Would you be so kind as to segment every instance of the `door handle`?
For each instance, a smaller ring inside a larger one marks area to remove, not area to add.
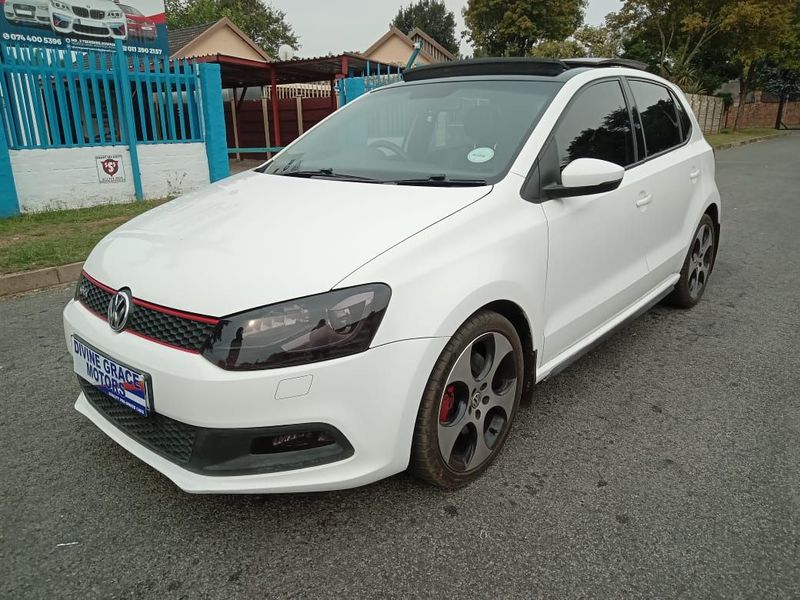
[[[648,205],[652,202],[652,194],[644,192],[640,192],[639,198],[636,201],[636,206],[640,208],[644,207]]]
[[[698,179],[701,173],[700,169],[696,168],[694,168],[690,173],[689,175],[691,180],[695,181]]]

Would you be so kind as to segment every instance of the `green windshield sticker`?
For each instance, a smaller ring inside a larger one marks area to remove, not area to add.
[[[495,154],[494,149],[487,147],[480,147],[472,150],[468,153],[467,158],[470,162],[475,163],[483,163],[487,162],[493,158]]]

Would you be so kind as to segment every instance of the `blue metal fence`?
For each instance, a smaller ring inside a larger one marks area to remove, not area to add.
[[[84,51],[80,52],[0,44],[0,116],[10,149],[58,148],[156,143],[173,143],[202,141],[197,78],[194,65],[186,61],[170,61],[166,58],[124,54],[120,49],[115,53]]]
[[[339,105],[340,107],[368,92],[379,87],[402,81],[402,69],[398,66],[386,65],[379,63],[374,63],[367,61],[364,75],[360,76],[343,78],[338,81]]]

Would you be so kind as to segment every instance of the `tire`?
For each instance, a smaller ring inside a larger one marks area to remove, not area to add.
[[[709,277],[713,269],[717,247],[716,230],[712,219],[708,214],[704,214],[694,234],[681,271],[679,279],[674,289],[666,299],[668,303],[676,307],[689,309],[693,307],[700,301],[707,286]]]
[[[470,317],[448,342],[434,366],[421,401],[414,432],[409,469],[414,475],[436,486],[451,489],[462,487],[476,479],[494,460],[499,453],[509,433],[519,405],[524,385],[524,365],[522,344],[514,327],[504,316],[482,309]]]

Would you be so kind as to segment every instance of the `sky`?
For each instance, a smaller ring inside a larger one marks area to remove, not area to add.
[[[266,0],[276,8],[284,11],[300,40],[301,47],[296,56],[311,57],[346,51],[363,51],[386,32],[399,7],[409,4],[412,0]],[[591,25],[601,25],[606,14],[619,9],[622,0],[589,0],[584,20]],[[466,0],[445,0],[447,7],[454,12],[457,22],[457,36],[464,28],[461,10],[466,4]],[[472,52],[466,42],[462,41],[461,52],[468,55]]]

